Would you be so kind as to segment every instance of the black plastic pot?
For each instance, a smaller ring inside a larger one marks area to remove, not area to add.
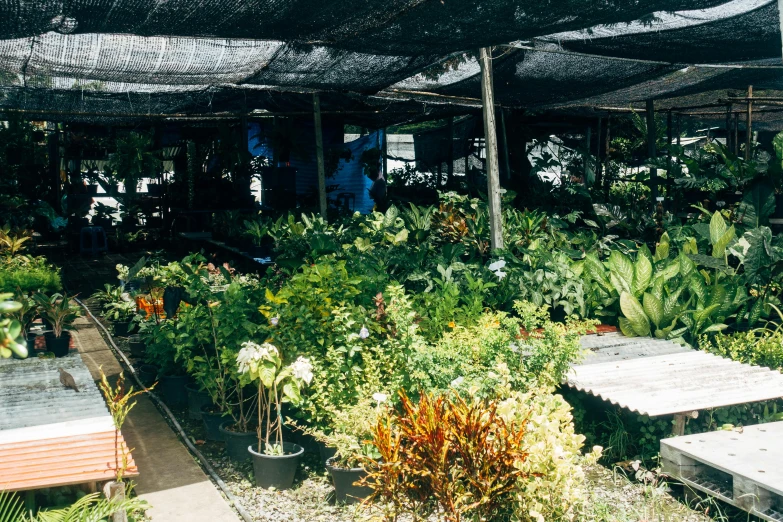
[[[59,338],[55,336],[53,332],[47,332],[45,335],[45,339],[47,351],[54,353],[55,357],[66,357],[69,353],[71,336],[69,332],[63,332]]]
[[[779,219],[783,218],[783,194],[775,194],[775,205],[776,203],[775,211],[772,217]]]
[[[130,352],[133,357],[140,358],[144,357],[146,350],[146,344],[141,341],[141,337],[137,335],[131,335],[129,338],[129,346]]]
[[[161,379],[158,389],[167,405],[170,407],[178,408],[187,406],[188,402],[187,387],[189,380],[189,376],[168,376],[164,375]]]
[[[328,446],[324,443],[320,441],[317,441],[318,448],[320,457],[322,462],[326,464],[326,462],[335,456],[337,450],[333,447]]]
[[[139,378],[145,386],[149,387],[156,382],[158,373],[158,369],[155,365],[144,364],[139,367],[138,374]]]
[[[28,351],[28,356],[34,357],[36,352],[36,342],[38,335],[33,333],[28,333],[26,340],[27,347]]]
[[[197,385],[193,384],[188,384],[186,387],[188,394],[188,414],[190,419],[199,420],[202,418],[202,406],[211,405],[212,401],[210,395],[206,392],[199,389]]]
[[[264,488],[268,488],[273,487],[279,490],[288,489],[292,486],[301,457],[304,452],[302,447],[296,444],[284,442],[283,447],[285,454],[280,456],[267,455],[261,454],[256,452],[257,446],[250,446],[246,449],[251,455],[253,462],[254,474],[256,486]]]
[[[258,435],[256,431],[244,432],[230,431],[232,430],[226,429],[234,424],[234,419],[229,419],[220,424],[219,430],[225,442],[226,453],[231,461],[239,463],[250,460],[250,454],[247,450],[248,446],[257,447],[258,441]]]
[[[91,223],[95,226],[99,226],[103,228],[106,233],[110,231],[113,225],[113,219],[109,217],[107,218],[98,218],[93,216],[91,219]]]
[[[204,405],[201,409],[201,418],[205,428],[205,435],[207,440],[222,442],[224,440],[220,427],[226,420],[222,413],[210,411],[212,405]]]
[[[332,465],[333,459],[330,458],[325,464],[330,473],[335,487],[335,503],[353,504],[361,501],[369,496],[373,491],[371,487],[357,485],[356,483],[366,476],[366,471],[362,468],[353,468],[349,469],[336,467]]]
[[[129,333],[130,325],[130,321],[115,321],[113,323],[114,335],[121,337],[127,337]]]

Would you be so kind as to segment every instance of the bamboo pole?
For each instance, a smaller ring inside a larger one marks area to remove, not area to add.
[[[313,93],[313,109],[316,145],[316,157],[317,163],[318,185],[319,203],[320,213],[325,221],[327,218],[327,205],[323,143],[320,102],[319,93]]]
[[[492,70],[492,60],[489,48],[481,48],[479,52],[482,76],[481,83],[486,148],[488,201],[490,220],[490,228],[491,246],[493,250],[503,248],[502,220],[501,209],[496,128],[495,120],[494,97]]]
[[[746,140],[745,159],[747,162],[750,158],[750,153],[752,141],[752,95],[753,89],[751,84],[748,88],[747,113],[746,116]]]

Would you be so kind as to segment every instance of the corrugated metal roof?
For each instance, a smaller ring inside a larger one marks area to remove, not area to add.
[[[11,359],[0,360],[0,489],[16,490],[108,480],[115,476],[115,432],[110,414],[101,393],[79,354],[72,351],[67,357],[53,359],[41,359],[34,357],[23,360]],[[62,368],[73,376],[80,392],[65,387],[60,383],[58,368]],[[138,471],[129,453],[128,476],[138,475]],[[120,434],[118,443],[128,451]]]
[[[0,430],[10,429],[84,419],[109,414],[101,393],[78,353],[73,352],[66,357],[54,359],[40,359],[36,357],[23,360],[11,359],[0,359]],[[78,393],[60,384],[58,368],[62,368],[73,376],[80,389]]]
[[[761,367],[743,364],[703,352],[687,349],[668,341],[645,338],[626,338],[617,333],[603,336],[589,336],[583,339],[582,346],[589,350],[584,363],[573,367],[567,380],[569,386],[601,398],[611,403],[645,415],[657,416],[767,400],[783,397],[783,376],[780,372]]]

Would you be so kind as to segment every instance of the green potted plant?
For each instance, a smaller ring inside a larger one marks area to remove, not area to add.
[[[137,309],[136,303],[130,300],[120,286],[113,286],[109,284],[105,284],[103,290],[94,293],[91,297],[101,303],[104,318],[113,323],[114,333],[117,336],[124,337],[128,336],[131,323],[136,313]]]
[[[113,219],[112,215],[116,210],[116,209],[108,205],[98,202],[93,206],[94,214],[91,220],[93,225],[102,227],[105,231],[109,231],[113,225]]]
[[[331,475],[335,488],[335,502],[350,504],[362,500],[372,494],[372,489],[367,486],[358,484],[367,474],[362,464],[368,459],[376,460],[380,459],[380,454],[376,447],[371,443],[373,426],[377,423],[378,409],[387,399],[387,394],[377,393],[372,396],[376,406],[367,398],[356,404],[337,411],[332,412],[331,429],[328,433],[323,430],[297,426],[295,421],[288,421],[304,433],[312,436],[319,442],[319,447],[330,449],[332,454],[325,460],[325,464]]]
[[[10,315],[18,321],[22,328],[22,333],[26,338],[28,353],[34,353],[37,334],[30,331],[30,328],[33,322],[38,315],[38,307],[32,297],[23,292],[19,288],[14,294],[14,301],[22,305],[19,309]]]
[[[269,234],[269,221],[260,217],[256,220],[244,220],[244,236],[250,239],[252,246],[247,249],[249,254],[255,258],[261,258],[268,257],[271,253],[273,243],[272,238]]]
[[[22,324],[11,316],[22,308],[23,304],[12,300],[13,294],[9,293],[0,293],[0,358],[8,358],[14,356],[21,358],[27,358],[27,349],[22,335],[23,331]]]
[[[237,358],[238,372],[258,384],[258,400],[257,404],[258,424],[258,436],[257,445],[247,447],[253,461],[255,484],[264,488],[289,489],[292,485],[299,462],[304,450],[301,446],[283,440],[281,405],[286,401],[296,405],[301,401],[301,389],[312,381],[312,365],[306,357],[300,357],[289,366],[284,366],[281,354],[274,345],[267,343],[260,345],[252,341],[244,342]]]
[[[166,320],[158,322],[147,320],[142,322],[140,329],[140,334],[146,345],[146,349],[144,359],[146,364],[141,367],[146,373],[155,375],[155,377],[147,377],[149,382],[157,377],[160,383],[159,389],[166,403],[171,407],[179,408],[187,405],[187,389],[188,377],[183,366],[176,361],[178,337],[179,334],[175,320]]]
[[[68,355],[71,337],[70,333],[67,331],[72,325],[74,321],[80,314],[80,309],[76,306],[71,305],[69,298],[59,293],[48,296],[42,293],[36,293],[34,298],[39,307],[41,315],[48,321],[51,326],[51,331],[45,332],[45,338],[47,351],[54,353],[55,357],[63,357]]]

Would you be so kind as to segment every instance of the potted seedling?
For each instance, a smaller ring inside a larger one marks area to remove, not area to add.
[[[150,390],[134,391],[133,385],[126,389],[124,375],[122,371],[118,376],[115,387],[111,385],[100,367],[101,380],[99,386],[105,397],[113,421],[115,432],[114,437],[115,459],[114,465],[115,475],[115,480],[107,483],[104,487],[104,491],[107,498],[116,502],[121,502],[125,500],[128,489],[123,479],[128,467],[131,450],[120,439],[120,430],[127,416],[136,404],[134,398]],[[122,511],[114,514],[112,522],[127,522],[126,512]]]
[[[112,214],[117,210],[110,206],[99,202],[94,205],[94,211],[95,213],[91,219],[93,225],[102,227],[105,231],[109,231],[113,225],[113,218]]]
[[[39,307],[40,313],[48,321],[51,326],[51,331],[45,332],[45,338],[47,351],[54,353],[55,357],[63,357],[68,355],[71,337],[68,331],[77,317],[79,317],[79,308],[75,306],[71,305],[69,298],[59,293],[48,296],[42,293],[37,293],[34,297],[35,301]]]
[[[121,300],[119,301],[107,303],[104,309],[104,317],[108,320],[112,321],[115,335],[122,337],[127,337],[131,328],[132,321],[136,313],[136,302]]]
[[[304,449],[300,446],[283,440],[281,404],[286,401],[297,405],[301,400],[300,390],[311,382],[313,376],[311,363],[305,357],[299,357],[292,365],[284,366],[281,354],[274,345],[267,343],[260,345],[250,341],[244,343],[237,357],[238,372],[258,384],[258,438],[257,443],[247,448],[253,460],[255,482],[257,486],[265,488],[287,489],[291,487]]]

